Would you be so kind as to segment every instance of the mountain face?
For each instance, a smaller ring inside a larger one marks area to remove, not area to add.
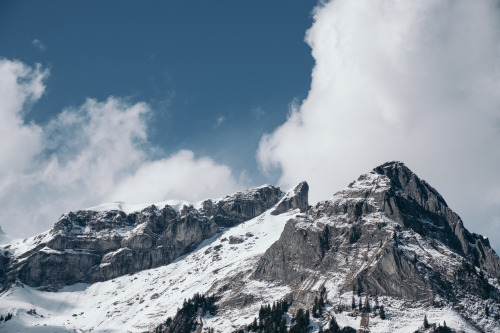
[[[298,288],[306,278],[321,282],[334,271],[343,270],[346,278],[338,287],[342,291],[357,290],[373,295],[387,295],[415,301],[428,300],[435,294],[450,300],[459,300],[465,287],[482,298],[490,297],[489,283],[477,275],[466,274],[463,262],[470,264],[494,277],[500,276],[500,259],[490,247],[488,240],[479,235],[468,233],[458,215],[453,212],[436,190],[415,175],[403,163],[388,163],[376,168],[334,195],[333,199],[321,202],[306,213],[288,221],[279,240],[262,257],[254,274],[254,278],[279,281]],[[310,274],[311,270],[320,274]]]
[[[316,316],[311,318],[309,332],[326,329],[333,316],[341,326],[367,329],[372,332],[410,332],[421,330],[424,316],[433,324],[446,320],[447,327],[456,332],[500,332],[500,260],[485,237],[468,232],[459,216],[450,209],[439,193],[400,162],[389,162],[360,177],[329,199],[318,203],[313,207],[308,204],[308,185],[304,181],[286,193],[276,187],[267,185],[214,200],[208,200],[190,205],[172,204],[152,205],[136,211],[108,206],[64,214],[50,231],[23,241],[0,246],[0,315],[13,314],[12,320],[0,324],[0,329],[26,331],[46,329],[51,332],[81,331],[116,332],[175,332],[184,330],[188,322],[193,332],[221,332],[246,331],[263,305],[284,302],[288,304],[284,322],[289,329],[300,320],[291,320],[299,309],[310,309]],[[376,305],[377,316],[361,309],[361,300]],[[384,306],[387,318],[381,319],[379,303]],[[324,305],[318,310],[318,297]],[[195,305],[185,301],[192,298]]]
[[[278,202],[283,193],[277,187],[265,186],[229,196],[216,201],[206,200],[200,203],[197,209],[191,206],[184,206],[178,211],[168,205],[161,209],[152,205],[140,211],[127,214],[120,210],[100,211],[85,210],[64,214],[49,232],[36,237],[31,241],[27,250],[4,260],[10,259],[8,272],[4,278],[4,290],[17,280],[29,286],[55,290],[61,287],[81,282],[88,283],[108,280],[127,274],[168,264],[180,256],[193,250],[204,240],[213,236],[223,228],[233,226],[261,214]]]

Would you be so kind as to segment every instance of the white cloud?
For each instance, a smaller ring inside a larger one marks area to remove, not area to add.
[[[191,151],[182,151],[161,159],[154,159],[161,149],[152,146],[147,139],[147,119],[152,112],[146,103],[130,103],[123,99],[111,97],[101,103],[91,98],[78,108],[65,109],[45,126],[24,123],[23,118],[26,108],[40,98],[45,88],[43,81],[49,73],[38,66],[33,69],[19,62],[0,60],[0,126],[3,142],[0,148],[0,222],[5,232],[18,236],[27,236],[49,229],[62,213],[95,205],[108,201],[155,202],[173,198],[193,200],[215,197],[241,189],[241,184],[235,179],[227,166],[217,164],[208,157],[196,158]]]
[[[500,168],[500,134],[499,130],[500,100],[500,9],[494,0],[425,0],[421,1],[337,0],[324,3],[314,12],[314,23],[306,36],[316,63],[308,96],[301,104],[292,109],[288,120],[271,134],[262,138],[257,156],[264,170],[279,168],[282,172],[279,184],[288,188],[304,178],[310,182],[312,201],[326,199],[360,174],[388,160],[401,160],[440,191],[454,210],[461,214],[469,228],[476,231],[491,230],[494,215],[500,212],[500,178],[497,173]],[[498,227],[490,235],[500,237]],[[500,240],[493,244],[500,249]]]
[[[40,98],[44,91],[43,81],[48,74],[48,71],[44,70],[38,65],[33,69],[28,67],[21,63],[16,61],[12,62],[5,59],[0,59],[0,131],[2,139],[2,143],[0,146],[0,186],[11,179],[18,172],[30,167],[32,160],[39,150],[41,146],[42,129],[38,126],[34,124],[26,124],[23,119],[22,109],[29,108],[31,104]]]
[[[236,182],[233,178],[231,169],[224,165],[219,165],[209,158],[202,158],[196,159],[191,151],[182,150],[169,157],[143,165],[133,174],[123,179],[109,197],[109,201],[123,200],[129,202],[153,202],[159,198],[181,198],[192,200],[207,198],[214,198],[232,193],[237,186]]]
[[[43,52],[47,49],[44,43],[40,40],[36,38],[31,41],[32,45],[37,48],[41,51]]]
[[[214,128],[218,128],[219,127],[225,122],[226,118],[224,115],[221,115],[217,117],[216,122],[214,126]]]

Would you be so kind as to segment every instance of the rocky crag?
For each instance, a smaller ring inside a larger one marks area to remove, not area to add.
[[[425,313],[431,321],[446,315],[448,325],[457,331],[472,332],[500,332],[500,290],[500,259],[484,236],[468,232],[459,216],[451,210],[437,191],[400,162],[388,162],[363,175],[329,199],[310,206],[308,202],[308,183],[302,182],[285,194],[274,186],[264,186],[219,199],[183,206],[150,206],[139,211],[126,213],[122,210],[87,210],[63,215],[51,231],[25,241],[24,245],[7,245],[0,249],[0,277],[4,292],[0,297],[7,304],[14,304],[23,292],[18,285],[54,290],[80,282],[88,283],[84,290],[75,290],[79,300],[94,296],[109,287],[109,298],[95,300],[94,308],[106,307],[109,311],[105,314],[89,308],[75,317],[74,329],[100,329],[112,332],[118,322],[133,331],[141,332],[167,329],[166,318],[171,316],[175,327],[177,310],[185,307],[182,301],[196,295],[216,298],[217,314],[206,314],[197,310],[190,316],[197,331],[231,332],[246,328],[258,314],[260,306],[283,300],[290,304],[287,326],[291,326],[290,317],[300,308],[313,310],[319,296],[324,304],[322,313],[311,321],[310,331],[316,332],[335,315],[341,325],[360,328],[358,301],[383,303],[388,314],[387,319],[370,318],[371,332],[406,332],[419,329]],[[41,306],[37,313],[51,313]],[[96,323],[88,323],[88,318],[95,318]],[[365,312],[363,325],[368,326]],[[98,287],[96,281],[107,281]],[[115,289],[123,289],[122,297]],[[124,285],[131,288],[124,294]]]
[[[168,205],[160,209],[153,205],[139,211],[128,214],[120,210],[101,211],[83,210],[64,214],[50,231],[25,241],[27,249],[22,252],[10,254],[8,245],[0,255],[0,281],[4,290],[17,280],[26,285],[54,290],[80,282],[89,283],[108,280],[127,274],[168,264],[177,258],[193,250],[203,241],[211,237],[225,228],[231,227],[260,215],[279,201],[283,194],[279,188],[272,186],[263,186],[243,192],[239,192],[215,201],[207,199],[197,205],[200,207],[184,206],[178,211]]]
[[[330,272],[343,271],[345,276],[340,287],[343,291],[359,291],[374,295],[387,295],[412,300],[425,300],[437,295],[452,300],[460,299],[463,290],[467,290],[483,298],[498,297],[496,288],[492,288],[484,274],[495,278],[500,276],[500,258],[492,249],[487,239],[479,235],[470,233],[465,229],[459,216],[450,209],[437,191],[413,173],[402,163],[386,163],[364,175],[328,200],[319,203],[305,214],[301,215],[287,223],[279,241],[269,248],[260,261],[253,278],[279,281],[297,288],[306,280],[320,280]]]

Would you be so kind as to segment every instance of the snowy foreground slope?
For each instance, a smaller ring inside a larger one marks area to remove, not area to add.
[[[424,314],[431,324],[445,324],[456,332],[500,332],[499,321],[494,317],[500,314],[500,259],[482,236],[469,233],[458,216],[448,208],[442,197],[401,163],[391,161],[364,175],[331,198],[312,207],[307,204],[307,184],[303,182],[286,194],[271,186],[264,186],[222,198],[198,203],[166,202],[152,206],[103,205],[83,211],[63,215],[52,230],[29,239],[0,245],[0,316],[13,315],[9,321],[0,321],[0,332],[152,332],[169,317],[174,317],[185,301],[197,293],[217,296],[217,313],[201,313],[195,318],[199,331],[231,332],[247,327],[259,313],[260,306],[286,299],[292,305],[286,316],[288,327],[297,308],[312,309],[315,297],[324,297],[325,307],[317,318],[311,318],[310,330],[316,332],[334,316],[341,327],[361,328],[362,311],[358,311],[358,301],[368,299],[373,308],[377,302],[385,308],[386,318],[382,320],[376,311],[370,312],[368,330],[372,332],[413,332],[422,328]],[[351,308],[354,298],[356,309]]]

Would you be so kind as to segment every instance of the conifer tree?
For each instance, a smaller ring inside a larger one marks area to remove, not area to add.
[[[317,318],[318,316],[319,318],[318,311],[318,297],[316,296],[314,300],[313,308],[312,309],[312,313],[313,317]]]
[[[252,325],[252,331],[257,331],[258,327],[257,318],[255,317],[253,322]]]
[[[320,311],[320,315],[322,311],[325,307],[325,303],[323,297],[320,297],[320,298],[318,302],[318,310]]]
[[[332,317],[329,323],[329,329],[330,333],[340,333],[340,328],[337,322],[336,321],[335,317]]]
[[[386,318],[385,309],[384,311],[384,306],[382,305],[380,306],[379,315],[382,320],[385,320]]]
[[[424,319],[423,326],[425,329],[429,328],[429,325],[426,315],[424,315]]]
[[[367,295],[365,298],[364,307],[364,311],[366,312],[370,312],[371,310],[370,304],[369,303],[369,299]]]
[[[287,320],[283,317],[280,324],[279,333],[287,333],[286,321]]]

